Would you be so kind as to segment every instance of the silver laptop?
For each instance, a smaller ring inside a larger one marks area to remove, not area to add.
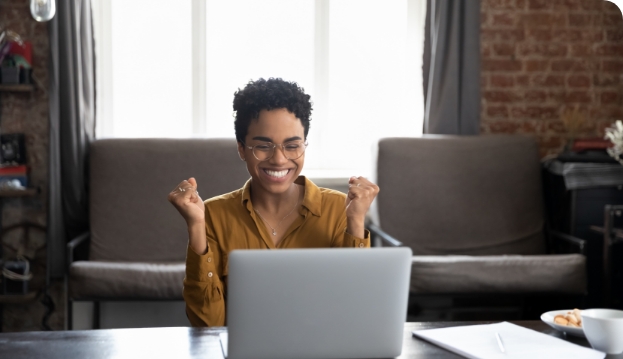
[[[409,248],[375,248],[371,249],[295,249],[273,250],[245,250],[233,251],[229,257],[229,268],[227,308],[228,334],[221,338],[225,356],[229,359],[332,358],[383,358],[400,356],[402,349],[403,333],[406,316],[412,253]]]

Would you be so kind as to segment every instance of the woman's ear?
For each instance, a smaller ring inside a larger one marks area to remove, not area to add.
[[[246,161],[244,152],[245,148],[243,144],[242,143],[238,141],[237,143],[238,145],[238,152],[239,156],[242,161]]]

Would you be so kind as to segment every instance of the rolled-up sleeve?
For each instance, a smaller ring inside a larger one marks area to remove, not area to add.
[[[337,228],[335,232],[335,235],[332,241],[332,247],[359,248],[369,248],[371,243],[370,238],[370,232],[366,229],[364,229],[364,238],[359,238],[348,233],[346,229],[347,228],[346,221],[346,217],[347,216],[343,215],[338,222]]]
[[[206,226],[208,246],[208,252],[202,256],[198,254],[188,245],[186,260],[186,273],[184,281],[183,294],[186,305],[186,310],[187,316],[192,326],[204,327],[205,326],[225,326],[225,305],[223,284],[221,280],[219,247],[215,240],[211,237],[209,228]]]

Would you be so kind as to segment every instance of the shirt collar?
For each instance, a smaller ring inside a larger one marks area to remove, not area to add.
[[[299,176],[295,181],[295,183],[304,185],[305,191],[302,205],[310,211],[314,216],[321,216],[321,210],[322,196],[319,188],[310,180],[304,176]],[[247,181],[242,189],[242,198],[241,203],[251,212],[253,209],[251,199],[251,183],[252,179],[247,180]]]

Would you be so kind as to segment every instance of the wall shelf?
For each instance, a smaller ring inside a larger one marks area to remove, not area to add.
[[[39,190],[38,188],[27,188],[23,190],[0,190],[0,197],[22,197],[33,196],[37,194],[38,194]]]
[[[35,88],[35,84],[0,84],[0,92],[33,92]]]
[[[14,294],[0,295],[0,303],[3,304],[17,304],[31,301],[37,298],[38,292],[36,291],[32,291],[26,294]]]

